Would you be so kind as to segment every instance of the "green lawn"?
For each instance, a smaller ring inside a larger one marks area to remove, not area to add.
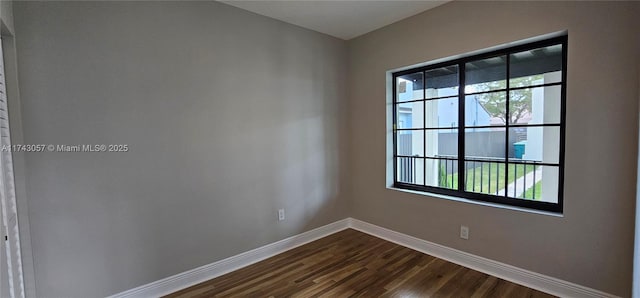
[[[481,170],[479,161],[475,169],[469,168],[466,172],[466,190],[481,193],[494,194],[499,190],[505,188],[506,184],[510,183],[517,179],[534,170],[534,165],[526,165],[526,170],[524,165],[509,164],[509,176],[505,184],[505,165],[497,163],[486,163],[485,162]],[[454,189],[458,187],[458,173],[444,175],[444,168],[440,170],[442,173],[440,181],[440,186]],[[539,192],[536,188],[536,197],[538,197]],[[475,174],[475,182],[473,178]],[[496,182],[496,176],[498,177]]]
[[[542,188],[542,181],[538,181],[534,186],[535,187],[528,188],[524,193],[524,194],[523,198],[536,200],[537,199],[541,197],[542,191],[541,186]],[[534,195],[534,188],[535,190],[535,198]]]

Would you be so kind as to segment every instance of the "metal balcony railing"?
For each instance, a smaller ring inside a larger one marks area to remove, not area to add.
[[[398,181],[415,184],[416,182],[416,163],[417,155],[411,157],[398,157],[398,165],[397,163],[398,171]]]
[[[536,193],[535,185],[541,178],[540,161],[536,161],[513,158],[508,159],[506,165],[504,158],[466,156],[465,161],[465,169],[464,178],[466,182],[465,191],[503,196],[523,198],[535,199],[540,197],[540,193]],[[427,180],[426,185],[457,189],[458,157],[450,155],[437,155],[435,159],[437,168],[437,185],[430,184]],[[397,170],[397,178],[399,182],[415,184],[423,184],[425,174],[423,166],[416,166],[425,159],[416,155],[398,157]],[[505,177],[505,169],[508,165],[508,177]],[[531,188],[531,193],[525,194]],[[434,170],[427,167],[427,171]]]

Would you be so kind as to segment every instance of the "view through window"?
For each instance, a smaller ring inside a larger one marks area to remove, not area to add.
[[[563,36],[555,38],[447,62],[394,73],[394,174],[395,187],[456,196],[471,199],[557,212],[562,212],[562,195],[564,136],[564,123],[567,37]]]

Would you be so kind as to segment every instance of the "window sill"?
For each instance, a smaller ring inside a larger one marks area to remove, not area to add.
[[[453,201],[466,203],[497,208],[542,215],[557,217],[564,217],[563,213],[558,213],[554,212],[537,210],[514,206],[504,205],[495,203],[472,200],[458,197],[432,193],[418,191],[399,188],[391,186],[388,186],[387,189],[414,194],[430,197],[449,200]]]

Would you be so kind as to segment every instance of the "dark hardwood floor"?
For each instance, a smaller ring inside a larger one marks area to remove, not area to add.
[[[346,297],[350,296],[369,297],[554,297],[549,295],[421,253],[352,229],[348,229],[291,250],[247,267],[177,292],[165,297]]]

